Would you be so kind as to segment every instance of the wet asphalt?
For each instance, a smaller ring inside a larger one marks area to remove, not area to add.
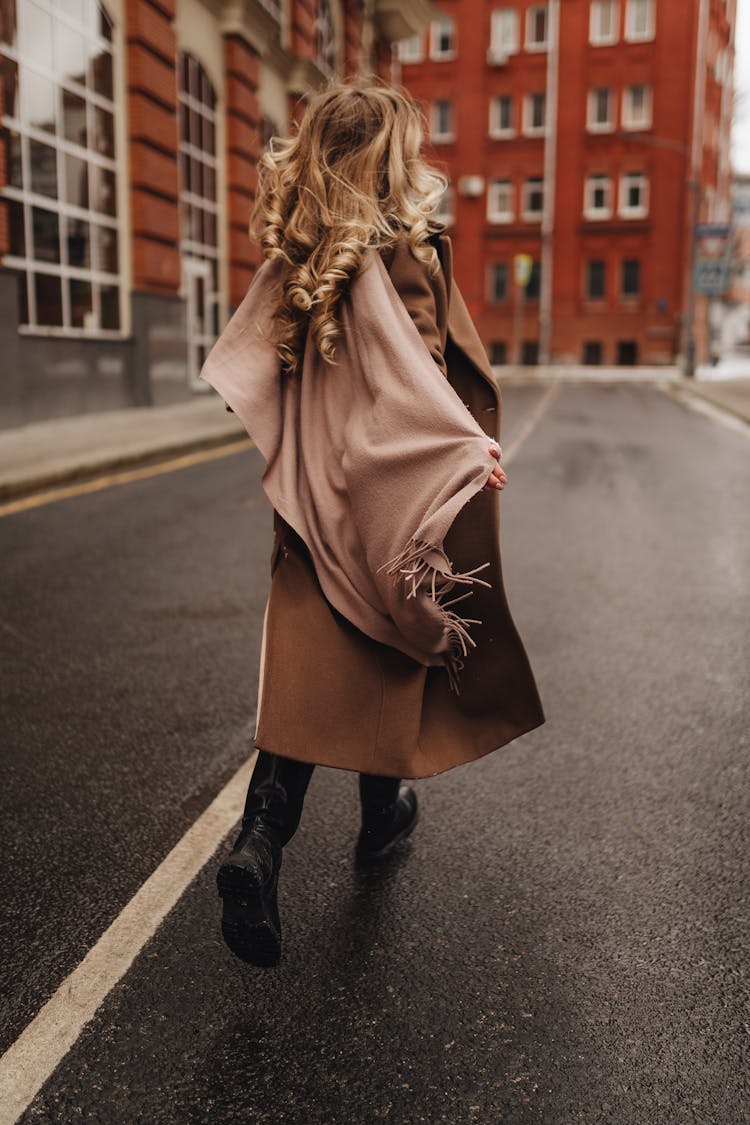
[[[315,771],[298,834],[285,852],[280,891],[285,953],[277,970],[255,970],[235,960],[220,941],[215,872],[231,836],[190,887],[24,1114],[23,1122],[99,1122],[440,1123],[741,1123],[750,1120],[748,800],[748,600],[750,443],[647,385],[563,386],[508,468],[509,484],[501,498],[503,562],[510,604],[534,668],[547,715],[545,726],[482,760],[417,784],[422,822],[389,866],[363,875],[352,864],[357,822],[356,775],[328,769]],[[3,862],[0,877],[0,1050],[8,1047],[250,753],[271,539],[271,517],[260,486],[262,460],[253,450],[0,519]],[[512,386],[504,390],[503,442],[507,449],[544,389]]]

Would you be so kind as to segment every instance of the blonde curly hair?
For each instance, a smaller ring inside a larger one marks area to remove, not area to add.
[[[433,216],[448,182],[444,174],[428,165],[421,156],[426,121],[419,106],[404,90],[370,80],[334,81],[311,98],[295,132],[288,138],[273,137],[259,161],[258,187],[250,224],[251,237],[259,239],[264,259],[282,258],[287,264],[275,317],[275,344],[284,370],[294,374],[300,370],[307,331],[325,362],[335,363],[336,341],[342,330],[336,310],[361,266],[366,248],[392,245],[404,232],[415,256],[426,263],[433,276],[439,269],[437,252],[427,239],[443,226]]]

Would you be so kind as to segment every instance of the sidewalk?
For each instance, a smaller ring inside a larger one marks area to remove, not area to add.
[[[235,415],[227,411],[219,396],[211,392],[183,402],[166,406],[135,408],[44,421],[0,432],[0,499],[10,499],[68,482],[93,477],[104,472],[165,459],[192,450],[250,440]],[[750,378],[705,381],[681,379],[672,369],[662,370],[659,381],[678,397],[699,397],[750,424]],[[577,370],[565,377],[559,368],[544,378],[540,368],[534,376],[518,380],[500,375],[500,387],[520,382],[542,385],[551,381],[580,381]],[[611,370],[602,371],[602,381],[611,382],[617,377]],[[630,374],[621,381],[639,381],[638,374]],[[640,380],[656,381],[640,373]],[[586,382],[598,381],[589,374]]]
[[[234,414],[227,411],[222,399],[212,392],[187,401],[165,406],[133,408],[54,419],[0,431],[0,498],[7,499],[74,480],[88,478],[103,472],[167,458],[187,451],[250,439]]]

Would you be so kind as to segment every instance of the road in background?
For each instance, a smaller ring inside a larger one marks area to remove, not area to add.
[[[214,859],[195,881],[25,1114],[23,1121],[365,1123],[560,1122],[742,1122],[747,1112],[748,995],[743,963],[748,944],[747,815],[748,440],[647,386],[562,386],[510,466],[501,504],[505,586],[538,680],[548,719],[545,726],[485,759],[417,784],[424,815],[415,835],[385,872],[360,875],[351,862],[357,827],[356,777],[343,771],[316,770],[300,830],[285,854],[280,886],[285,955],[277,971],[252,970],[232,958],[219,939]],[[10,1044],[249,753],[271,532],[255,450],[4,518],[0,615],[6,736],[0,809],[4,820],[2,1048]],[[545,392],[541,387],[510,387],[504,392],[506,448]]]

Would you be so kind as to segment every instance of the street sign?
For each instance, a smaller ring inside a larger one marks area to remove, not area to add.
[[[522,287],[526,287],[530,279],[533,265],[533,259],[531,255],[525,254],[516,254],[514,257],[514,277],[516,285]]]
[[[695,243],[695,261],[693,275],[693,287],[695,292],[711,297],[720,297],[730,288],[731,228],[728,224],[710,223],[698,223],[694,227]]]

